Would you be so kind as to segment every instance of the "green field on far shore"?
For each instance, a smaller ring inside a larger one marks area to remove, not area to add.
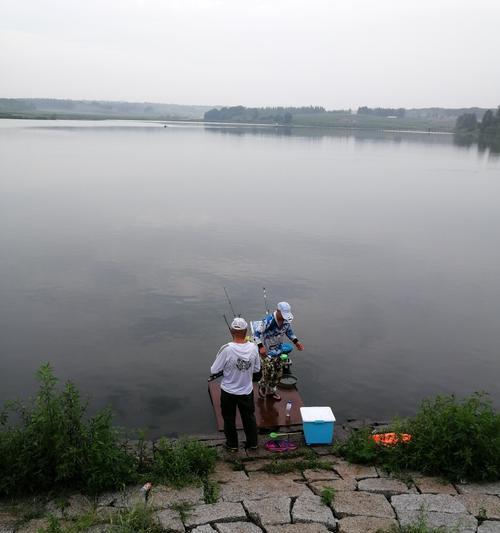
[[[455,124],[455,118],[416,118],[410,117],[394,118],[357,114],[342,113],[336,112],[323,112],[325,113],[298,114],[293,116],[292,123],[293,126],[313,126],[347,128],[373,129],[394,130],[431,131],[452,132]]]

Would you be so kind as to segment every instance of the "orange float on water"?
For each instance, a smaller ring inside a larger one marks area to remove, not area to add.
[[[386,446],[392,446],[398,444],[400,441],[405,443],[410,441],[412,437],[410,434],[400,434],[393,432],[388,433],[383,433],[372,435],[372,439],[378,444]]]

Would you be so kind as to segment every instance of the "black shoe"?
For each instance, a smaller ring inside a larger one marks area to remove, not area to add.
[[[234,453],[238,452],[239,450],[239,448],[237,447],[231,447],[227,445],[224,445],[224,449],[229,452]]]

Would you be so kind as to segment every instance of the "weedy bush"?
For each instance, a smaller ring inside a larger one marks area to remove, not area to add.
[[[325,487],[321,492],[320,496],[321,498],[321,502],[325,505],[330,507],[335,497],[336,491],[334,488],[330,487]]]
[[[1,417],[0,444],[0,496],[65,487],[77,488],[92,493],[121,486],[132,481],[135,475],[134,460],[119,443],[119,433],[112,425],[112,415],[107,409],[90,418],[86,417],[87,404],[81,400],[80,394],[71,382],[67,383],[61,392],[56,389],[57,380],[49,363],[41,366],[37,373],[40,384],[36,397],[25,404],[19,401],[8,403]],[[9,415],[13,415],[17,423],[9,426]]]
[[[382,446],[375,444],[370,437],[371,433],[369,428],[363,428],[352,433],[346,442],[334,447],[334,451],[352,462],[380,465],[389,471],[396,472],[415,470],[431,475],[438,475],[455,482],[460,480],[477,481],[495,480],[500,478],[500,414],[496,413],[487,397],[482,394],[475,394],[460,401],[453,396],[439,396],[434,399],[424,401],[414,417],[405,421],[396,421],[391,429],[397,433],[408,433],[412,435],[411,441],[393,446]]]
[[[182,439],[178,441],[172,441],[162,438],[159,443],[155,451],[152,469],[153,480],[159,483],[163,483],[171,485],[178,488],[195,483],[202,483],[209,473],[213,472],[217,457],[217,451],[204,445],[196,440]]]
[[[482,394],[475,394],[459,402],[454,396],[439,396],[432,400],[424,401],[416,416],[409,422],[409,431],[413,436],[409,446],[405,447],[408,467],[433,475],[441,475],[453,481],[458,481],[462,479],[478,481],[495,480],[500,478],[500,414],[495,412],[489,400]]]
[[[140,504],[131,509],[124,510],[113,517],[109,530],[115,533],[163,533],[164,529],[160,525],[154,514],[154,509],[143,504]]]

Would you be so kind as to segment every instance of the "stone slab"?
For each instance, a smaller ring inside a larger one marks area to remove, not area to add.
[[[287,524],[289,525],[274,526],[270,526],[266,528],[266,533],[329,533],[329,530],[322,524]]]
[[[323,480],[336,480],[340,479],[337,473],[332,470],[307,469],[303,473],[303,475],[307,481],[311,482]]]
[[[416,524],[423,518],[428,526],[432,528],[444,528],[453,531],[453,533],[476,533],[478,523],[476,519],[469,514],[459,513],[433,512],[419,511],[401,511],[397,513],[400,526],[404,527]]]
[[[249,480],[243,482],[229,483],[221,485],[221,499],[228,502],[236,502],[246,500],[259,500],[267,498],[272,498],[279,494],[280,496],[297,497],[303,494],[313,494],[305,484],[296,482],[289,477],[281,475],[273,475],[261,472],[251,473]]]
[[[354,492],[343,491],[335,494],[332,506],[335,513],[340,519],[349,516],[370,516],[382,518],[395,518],[394,512],[391,506],[387,500],[383,495],[358,491]]]
[[[476,494],[469,494],[465,495],[460,495],[456,497],[466,508],[469,513],[476,517],[482,516],[482,518],[486,517],[487,519],[500,520],[500,498],[492,495]]]
[[[250,522],[241,522],[221,523],[216,523],[215,526],[219,533],[262,533],[262,529],[256,525]]]
[[[331,446],[323,445],[310,445],[310,449],[314,451],[317,455],[323,456],[327,455],[331,455],[332,451],[332,447]]]
[[[455,513],[466,513],[467,511],[464,505],[456,498],[450,495],[438,494],[410,494],[406,495],[396,495],[391,498],[391,503],[399,516],[399,512],[415,511],[424,510],[430,512]]]
[[[500,522],[496,521],[484,521],[479,527],[477,531],[477,533],[500,533]]]
[[[333,465],[333,469],[344,479],[355,478],[353,479],[359,480],[369,478],[374,478],[378,477],[378,474],[376,468],[372,466],[360,465],[350,463],[346,461],[341,460],[337,460],[337,462]]]
[[[398,525],[397,520],[386,518],[379,518],[367,516],[351,516],[339,520],[338,525],[338,529],[339,533],[376,533],[381,530],[386,531]]]
[[[201,525],[203,526],[199,526],[192,530],[191,533],[214,533],[217,531],[214,529],[209,525]]]
[[[41,529],[45,529],[48,527],[49,523],[48,519],[44,518],[37,519],[33,519],[27,522],[17,529],[15,533],[37,533]],[[0,527],[0,531],[2,531],[1,526]]]
[[[248,479],[246,472],[242,470],[235,471],[234,469],[224,471],[222,470],[216,471],[208,477],[214,480],[223,483],[244,481]]]
[[[14,533],[14,527],[16,520],[15,516],[8,512],[0,511],[0,533]]]
[[[263,468],[270,463],[270,460],[261,459],[257,459],[257,460],[248,461],[244,463],[245,470],[248,472],[253,472],[261,470]]]
[[[358,490],[363,491],[382,494],[388,497],[399,494],[408,493],[408,488],[406,484],[396,479],[390,478],[366,478],[358,481]]]
[[[488,494],[493,495],[500,496],[500,481],[498,482],[489,483],[459,484],[455,485],[459,493],[464,494]]]
[[[162,528],[169,532],[176,533],[185,533],[185,528],[180,517],[180,514],[176,511],[168,509],[163,509],[165,510],[158,511],[155,515]]]
[[[292,519],[294,523],[319,523],[323,524],[330,529],[334,529],[337,522],[330,508],[322,503],[319,496],[310,495],[306,496],[300,496],[295,502],[292,509]]]
[[[357,486],[357,482],[353,479],[347,480],[342,480],[338,479],[340,480],[321,481],[314,482],[309,484],[309,486],[313,493],[320,496],[323,489],[327,488],[334,489],[335,492],[346,491],[355,491]]]
[[[204,495],[202,487],[188,487],[180,489],[175,489],[168,487],[159,485],[153,487],[148,498],[148,504],[161,509],[168,509],[171,505],[185,502],[194,505],[200,504],[204,502]]]
[[[443,494],[456,495],[457,493],[455,487],[451,484],[443,481],[438,478],[432,477],[415,477],[414,480],[416,486],[421,493],[439,494]]]
[[[215,522],[233,521],[246,520],[246,514],[241,503],[225,502],[219,502],[214,504],[205,504],[194,507],[189,513],[185,521],[185,525],[188,527],[192,527]]]
[[[302,473],[298,471],[276,474],[260,471],[255,472],[249,472],[248,475],[249,479],[262,481],[266,479],[277,479],[281,480],[303,482],[304,480]]]
[[[57,501],[53,500],[48,503],[46,509],[48,513],[52,514],[58,518],[75,518],[91,511],[94,507],[93,501],[86,497],[80,494],[74,494],[69,496],[62,509]]]
[[[243,505],[251,518],[258,524],[262,526],[285,524],[291,522],[290,508],[291,504],[291,499],[287,497],[277,496],[279,497],[269,498],[262,500],[247,500],[243,501]]]

